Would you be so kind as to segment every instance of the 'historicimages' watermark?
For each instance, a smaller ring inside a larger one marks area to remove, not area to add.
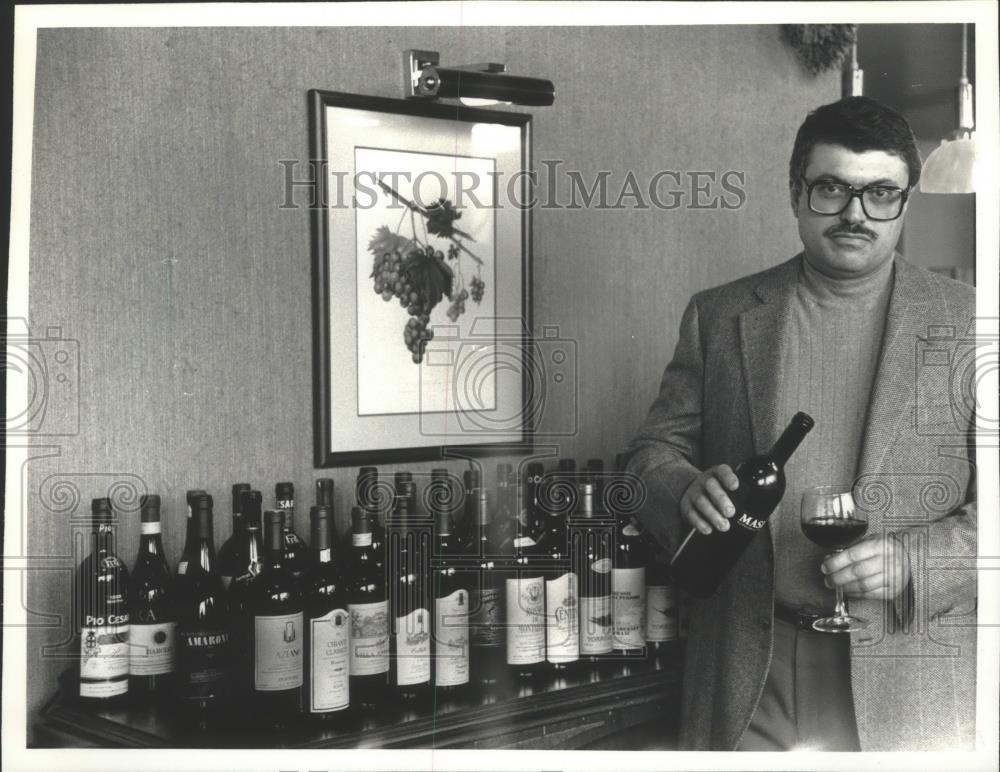
[[[417,172],[386,170],[332,170],[325,161],[280,160],[283,195],[278,208],[369,209],[379,206],[379,190],[384,184],[397,190],[404,181],[414,203],[424,208],[443,198],[451,199],[456,207],[556,210],[738,210],[747,202],[745,170],[664,170],[616,173],[609,170],[589,172],[565,168],[562,160],[540,160],[541,171],[519,171],[509,175],[495,170],[484,175],[466,170],[456,170],[447,175],[431,170]],[[481,199],[484,186],[494,193],[487,202]],[[403,208],[404,204],[396,201],[394,208]]]

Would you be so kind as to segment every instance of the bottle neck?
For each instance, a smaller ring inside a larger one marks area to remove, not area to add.
[[[803,440],[811,427],[797,420],[793,420],[778,439],[768,455],[772,461],[780,467],[784,465]]]
[[[314,562],[319,563],[328,563],[332,561],[332,551],[331,547],[332,537],[329,520],[325,518],[317,518],[312,521],[310,540],[311,550]]]
[[[203,538],[199,540],[197,551],[197,561],[204,571],[211,572],[215,570],[215,551],[211,538]]]
[[[152,524],[142,523],[143,531],[140,537],[140,544],[139,549],[141,554],[146,554],[159,556],[163,554],[163,550],[161,534],[160,530],[152,531],[147,531],[145,527]]]
[[[92,533],[92,548],[93,552],[99,559],[114,554],[114,533],[112,527],[109,523],[102,523],[94,526]]]
[[[283,564],[285,546],[282,529],[276,525],[272,528],[269,523],[265,533],[264,555],[267,565],[272,568],[280,568]]]

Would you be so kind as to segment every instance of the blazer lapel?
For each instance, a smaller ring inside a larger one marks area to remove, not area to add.
[[[777,387],[783,372],[783,357],[787,318],[790,300],[795,288],[800,267],[801,255],[785,263],[769,274],[754,290],[761,304],[744,312],[739,317],[740,341],[743,373],[750,412],[753,446],[758,454],[768,452],[776,439],[776,425]],[[772,552],[775,547],[773,530],[767,526]]]
[[[782,376],[784,343],[789,302],[797,281],[801,256],[797,256],[766,276],[755,289],[755,293],[761,301],[760,305],[743,312],[739,319],[742,366],[750,411],[753,445],[757,453],[767,453],[776,439],[776,405],[777,387]]]
[[[892,437],[896,436],[899,425],[912,411],[915,400],[917,340],[927,339],[929,325],[935,321],[932,311],[935,299],[931,294],[932,290],[913,267],[897,256],[894,268],[894,282],[889,303],[879,360],[869,405],[857,476],[875,473],[881,467]]]

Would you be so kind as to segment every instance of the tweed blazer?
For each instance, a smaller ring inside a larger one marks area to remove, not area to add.
[[[861,749],[868,751],[972,749],[975,728],[976,570],[977,513],[975,495],[972,412],[967,394],[972,374],[975,295],[973,288],[913,266],[896,254],[892,288],[855,483],[856,503],[869,514],[869,535],[892,533],[907,546],[913,579],[894,602],[853,600],[852,611],[874,622],[868,630],[851,635],[851,676]],[[666,367],[657,397],[629,449],[629,470],[644,480],[646,501],[639,516],[647,530],[670,551],[676,549],[689,528],[679,517],[678,501],[699,470],[768,451],[789,416],[774,416],[776,388],[783,376],[782,337],[803,256],[799,255],[777,267],[695,295],[684,312],[675,356]],[[713,596],[693,603],[682,693],[682,747],[693,750],[732,750],[738,745],[763,690],[773,649],[774,539],[769,526],[757,536]]]

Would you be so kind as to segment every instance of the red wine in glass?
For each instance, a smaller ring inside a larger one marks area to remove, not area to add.
[[[802,522],[802,530],[808,539],[819,546],[829,550],[840,549],[850,545],[866,533],[868,525],[866,520],[853,517],[845,518],[826,518],[820,517],[813,520]]]
[[[800,511],[800,524],[805,536],[820,547],[838,552],[847,547],[866,533],[868,524],[865,512],[856,510],[851,492],[835,487],[808,488],[803,494]],[[815,621],[812,626],[816,631],[838,633],[864,630],[870,624],[867,620],[848,614],[842,590],[838,587],[836,591],[836,607],[833,615]]]

